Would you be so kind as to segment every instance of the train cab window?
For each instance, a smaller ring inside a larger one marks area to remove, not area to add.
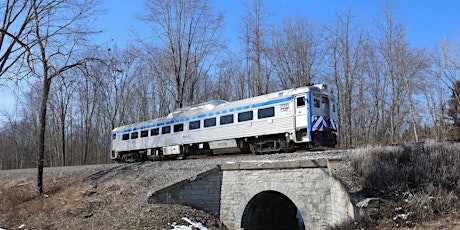
[[[205,119],[204,122],[204,127],[209,127],[216,126],[216,118],[208,118],[210,119]]]
[[[181,124],[177,124],[173,126],[175,127],[173,128],[175,133],[178,132],[182,132],[184,130],[184,126],[181,122]]]
[[[334,103],[332,105],[333,111],[335,114],[336,110],[336,107]]]
[[[141,134],[142,139],[143,137],[147,137],[148,135],[148,130],[143,130],[142,129]]]
[[[116,140],[116,136],[117,137],[115,133],[113,133],[112,136],[112,140]]]
[[[313,102],[315,108],[320,108],[320,105],[321,103],[319,98],[314,98],[313,100],[314,104]]]
[[[129,138],[129,134],[123,134],[122,136],[122,140],[128,140]]]
[[[159,128],[154,128],[156,129],[151,129],[151,134],[149,135],[154,136],[160,135],[159,134]]]
[[[259,109],[258,112],[258,119],[273,117],[275,116],[275,112],[274,107],[268,107],[270,108]]]
[[[200,127],[200,121],[193,121],[189,123],[189,130],[193,130],[201,128]]]
[[[162,134],[169,134],[171,131],[171,126],[166,126],[162,127]]]
[[[246,111],[248,112],[244,112],[238,113],[238,122],[242,122],[246,121],[253,120],[253,111]]]
[[[230,124],[233,123],[234,117],[232,113],[231,115],[227,115],[223,116],[220,117],[220,125]]]
[[[137,139],[138,137],[138,132],[135,132],[131,133],[131,139]]]
[[[298,97],[296,98],[297,102],[297,107],[301,107],[305,106],[305,97]]]

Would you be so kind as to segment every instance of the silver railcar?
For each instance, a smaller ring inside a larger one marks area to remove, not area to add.
[[[264,95],[232,102],[220,101],[212,101],[174,111],[165,117],[119,127],[112,130],[111,159],[124,162],[171,157],[185,157],[189,155],[251,152],[256,154],[263,153],[285,151],[291,151],[297,148],[308,148],[312,146],[323,146],[334,147],[337,143],[337,112],[335,100],[328,90],[326,85],[320,84],[281,91]]]

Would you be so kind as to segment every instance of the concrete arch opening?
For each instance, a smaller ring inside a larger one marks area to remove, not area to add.
[[[274,191],[264,191],[253,197],[248,203],[245,208],[242,219],[241,227],[247,230],[276,230],[301,230],[305,229],[302,217],[296,206],[288,197],[281,193]]]

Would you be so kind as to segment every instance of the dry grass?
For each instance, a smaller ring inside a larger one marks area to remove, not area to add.
[[[357,224],[369,226],[370,222],[382,224],[383,222],[392,227],[399,227],[403,226],[412,227],[420,223],[439,218],[445,215],[458,213],[460,209],[459,201],[460,193],[460,144],[448,143],[427,143],[411,146],[401,146],[369,148],[359,150],[351,156],[349,160],[354,172],[357,174],[362,192],[367,197],[376,197],[381,199],[378,217],[365,219],[366,224]],[[355,228],[357,223],[352,223],[350,228]],[[337,229],[349,229],[344,226]]]
[[[440,187],[448,191],[453,191],[460,192],[460,176],[459,172],[460,164],[460,144],[455,144],[443,143],[441,144],[427,144],[415,146],[404,146],[364,149],[351,157],[352,166],[359,176],[363,178],[364,182],[363,187],[368,191],[372,191],[385,194],[409,190],[410,191],[432,186],[436,187]]]
[[[0,222],[6,226],[14,226],[14,223],[23,223],[28,219],[34,218],[35,219],[43,219],[36,227],[42,229],[48,229],[52,227],[48,221],[44,217],[52,215],[64,205],[63,201],[68,197],[63,198],[58,202],[49,202],[49,198],[45,198],[39,195],[35,180],[28,178],[14,182],[12,181],[1,188],[0,204],[0,214],[4,214],[0,220]],[[45,191],[46,197],[55,195],[60,193],[63,189],[68,187],[76,181],[76,179],[71,177],[63,177],[58,179],[54,178],[44,179],[44,185],[47,190]],[[32,217],[30,210],[34,210],[34,212],[39,213],[38,217]]]
[[[151,205],[147,203],[147,193],[155,186],[151,185],[159,180],[157,172],[162,170],[152,165],[160,165],[156,163],[149,163],[148,167],[140,168],[112,166],[108,167],[103,165],[57,168],[49,168],[45,177],[44,186],[47,198],[39,196],[37,191],[34,170],[16,170],[0,174],[0,181],[5,182],[0,184],[0,228],[13,230],[22,228],[29,229],[171,229],[171,224],[173,220],[180,224],[187,224],[180,218],[185,217],[194,218],[212,229],[226,229],[218,219],[202,211],[179,205]],[[101,177],[88,177],[102,171],[110,170]],[[161,164],[170,167],[169,162]]]
[[[2,196],[1,197],[2,209],[8,209],[16,207],[18,205],[36,198],[36,193],[32,191],[36,191],[34,184],[31,182],[25,182],[6,188],[1,191]]]

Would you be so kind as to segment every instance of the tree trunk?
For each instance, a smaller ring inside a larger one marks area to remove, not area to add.
[[[48,101],[51,82],[51,78],[50,80],[46,75],[47,69],[45,67],[45,74],[43,87],[44,85],[41,104],[40,114],[40,118],[39,141],[38,165],[38,173],[37,184],[39,193],[42,194],[44,193],[43,188],[43,172],[44,164],[45,142],[46,120],[47,109],[47,105]]]
[[[66,166],[66,146],[65,129],[65,114],[66,113],[62,112],[61,117],[61,136],[62,148],[63,166]]]

